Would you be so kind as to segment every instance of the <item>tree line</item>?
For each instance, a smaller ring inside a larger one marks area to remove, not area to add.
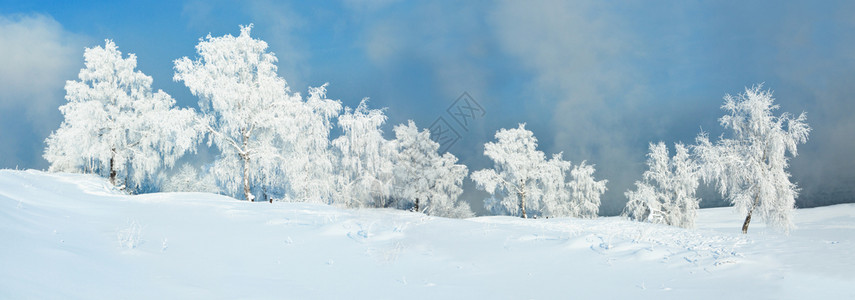
[[[65,120],[46,140],[45,158],[53,171],[94,173],[108,178],[116,187],[136,193],[144,185],[154,185],[162,191],[187,191],[221,193],[246,200],[315,202],[348,207],[391,207],[450,217],[468,217],[473,215],[468,203],[459,199],[468,170],[452,153],[440,153],[427,128],[420,130],[413,121],[394,126],[394,139],[386,140],[381,129],[387,119],[383,109],[370,108],[366,98],[356,108],[344,107],[340,101],[326,98],[327,84],[309,88],[305,96],[293,91],[277,71],[275,54],[269,52],[267,42],[250,37],[252,25],[242,26],[239,36],[204,37],[196,46],[196,58],[183,57],[174,61],[174,80],[183,83],[199,101],[199,110],[175,107],[175,101],[169,94],[151,88],[152,78],[137,70],[135,54],[124,57],[112,41],[84,50],[85,65],[76,79],[66,82],[66,103],[59,108]],[[626,191],[628,202],[623,214],[630,219],[692,228],[700,200],[694,196],[700,180],[717,183],[718,190],[747,215],[744,232],[752,215],[759,215],[769,223],[785,229],[791,228],[790,214],[798,191],[785,170],[789,157],[797,155],[796,145],[805,142],[810,129],[805,122],[805,115],[774,117],[770,111],[777,109],[770,92],[756,86],[737,96],[726,96],[724,108],[730,113],[721,118],[722,126],[733,129],[732,137],[712,142],[702,132],[693,146],[676,145],[676,156],[670,157],[664,143],[651,144],[647,170],[635,191]],[[575,166],[562,158],[562,152],[548,157],[537,149],[537,137],[522,124],[515,128],[497,130],[494,141],[485,144],[484,155],[493,160],[493,168],[475,171],[470,175],[478,188],[490,194],[483,204],[493,214],[527,217],[596,217],[607,180],[594,180],[595,167],[585,161]],[[187,164],[168,172],[184,154],[195,153],[202,142],[219,150],[215,159],[199,167]],[[336,125],[342,133],[333,139],[330,133]]]

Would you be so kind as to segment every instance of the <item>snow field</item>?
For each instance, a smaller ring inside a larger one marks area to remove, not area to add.
[[[116,298],[238,298],[315,299],[319,298],[448,299],[488,298],[493,299],[597,298],[712,299],[746,297],[757,299],[855,298],[855,260],[851,254],[855,237],[855,204],[798,210],[794,217],[798,228],[786,237],[768,229],[759,221],[747,236],[740,233],[741,219],[731,208],[701,209],[695,230],[634,222],[615,217],[587,220],[570,218],[522,219],[511,217],[479,217],[467,219],[449,219],[390,209],[349,210],[323,205],[299,203],[252,203],[205,193],[164,193],[129,196],[114,191],[106,180],[91,175],[51,174],[35,171],[0,171],[0,299],[38,298],[91,299]]]

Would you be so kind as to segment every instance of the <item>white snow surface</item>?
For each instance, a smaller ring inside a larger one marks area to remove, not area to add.
[[[587,220],[570,218],[522,219],[511,217],[479,217],[461,220],[427,216],[419,213],[382,209],[348,210],[325,205],[298,203],[251,203],[213,194],[197,193],[161,193],[129,196],[114,190],[106,180],[92,175],[0,170],[0,298],[5,299],[514,299],[731,299],[838,299],[855,297],[855,204],[796,210],[794,222],[798,227],[788,236],[764,228],[761,220],[754,220],[747,236],[740,233],[742,217],[729,208],[701,209],[695,230],[629,221],[616,217]]]

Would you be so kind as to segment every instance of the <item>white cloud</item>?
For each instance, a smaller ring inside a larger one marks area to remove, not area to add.
[[[492,16],[493,23],[496,27],[499,40],[506,51],[519,57],[522,64],[535,71],[538,85],[544,88],[560,90],[570,96],[563,100],[578,103],[596,103],[604,100],[607,92],[619,86],[627,79],[626,67],[608,64],[613,61],[620,61],[629,46],[630,37],[618,26],[618,19],[602,9],[597,9],[600,2],[589,2],[541,1],[530,4],[516,1],[505,1],[498,5]]]
[[[363,41],[363,48],[368,57],[373,63],[381,66],[388,67],[397,57],[403,51],[404,43],[403,39],[406,35],[401,26],[397,22],[383,21],[372,25],[366,31]]]
[[[26,106],[26,113],[32,117],[40,117],[50,110],[55,110],[63,101],[63,89],[65,80],[73,78],[82,63],[83,40],[76,36],[65,31],[60,24],[50,17],[42,15],[19,15],[10,17],[0,16],[0,44],[4,45],[0,50],[0,97],[3,107],[22,105]]]
[[[67,31],[52,17],[38,14],[23,15],[0,16],[0,56],[0,116],[3,120],[3,133],[0,137],[0,157],[7,157],[2,162],[6,168],[11,164],[32,165],[41,164],[40,155],[28,154],[26,158],[10,154],[32,152],[33,143],[39,144],[53,129],[57,128],[61,120],[61,115],[57,109],[64,101],[64,85],[66,80],[73,79],[81,66],[85,38]],[[10,161],[8,157],[16,157],[19,161]]]
[[[358,42],[369,59],[375,66],[388,71],[401,68],[402,64],[413,64],[426,67],[427,75],[434,82],[442,97],[434,100],[440,103],[439,109],[443,109],[462,93],[467,92],[474,97],[488,102],[487,78],[491,71],[483,62],[489,37],[484,35],[486,28],[479,17],[472,17],[483,14],[483,7],[472,3],[417,3],[412,6],[393,13],[370,14],[364,18],[365,22]],[[381,1],[383,5],[389,4]]]
[[[213,22],[217,20],[217,18],[213,17],[213,5],[210,1],[194,0],[190,0],[185,2],[182,8],[182,16],[187,18],[187,23],[189,27],[197,29],[210,30],[213,26]]]
[[[257,26],[252,31],[263,34],[262,39],[266,41],[270,46],[269,50],[275,53],[278,59],[279,75],[287,80],[293,91],[299,92],[304,91],[308,85],[307,80],[311,70],[308,64],[310,53],[306,44],[298,35],[296,31],[301,29],[306,22],[304,18],[290,8],[287,4],[265,0],[249,1],[248,12]]]

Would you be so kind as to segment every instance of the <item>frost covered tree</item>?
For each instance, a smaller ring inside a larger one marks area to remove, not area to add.
[[[426,214],[447,217],[469,217],[473,215],[468,204],[457,199],[463,192],[462,186],[463,180],[468,173],[467,166],[460,164],[456,164],[457,158],[449,153],[438,155],[439,144],[430,139],[430,132],[426,129],[420,132],[411,119],[406,125],[402,124],[395,126],[394,130],[396,137],[394,141],[397,157],[394,161],[395,189],[397,195],[399,208],[411,208],[416,211],[421,211]]]
[[[535,194],[540,199],[537,201],[528,201],[526,210],[528,215],[541,216],[551,216],[555,217],[566,216],[571,216],[578,217],[579,208],[577,204],[572,202],[572,197],[569,182],[566,182],[567,172],[572,169],[572,164],[568,161],[563,160],[563,153],[553,154],[551,159],[544,161],[539,165],[535,183],[538,188]]]
[[[198,169],[189,164],[185,164],[180,167],[176,173],[170,176],[164,176],[161,185],[161,192],[196,192],[219,193],[221,189],[217,186],[216,181],[208,171],[200,174]]]
[[[675,155],[671,158],[665,144],[660,142],[656,144],[650,143],[647,164],[649,169],[643,173],[643,181],[636,181],[636,190],[624,193],[628,199],[623,215],[634,220],[690,228],[694,227],[700,200],[694,197],[698,186],[698,166],[690,156],[688,148],[679,143],[675,144]]]
[[[331,142],[338,154],[339,160],[338,188],[337,202],[350,207],[386,207],[392,204],[390,200],[392,194],[394,176],[393,172],[395,149],[394,144],[385,139],[380,128],[386,121],[386,117],[381,109],[369,109],[367,99],[363,99],[356,109],[345,108],[344,113],[338,117],[338,122],[343,134]]]
[[[334,202],[336,186],[335,175],[337,158],[331,148],[331,143],[329,137],[332,126],[331,119],[337,117],[342,108],[340,101],[327,99],[326,94],[327,83],[319,87],[310,88],[308,98],[294,107],[297,111],[294,115],[294,127],[289,130],[293,136],[288,144],[280,150],[281,162],[285,171],[285,175],[291,196],[295,200],[330,204]]]
[[[480,189],[490,193],[491,197],[485,200],[485,208],[496,214],[517,215],[525,219],[529,216],[576,216],[592,217],[591,210],[595,214],[597,209],[591,208],[594,202],[599,203],[600,188],[604,189],[605,181],[595,181],[585,174],[589,171],[593,173],[593,166],[582,166],[577,168],[575,180],[566,182],[567,172],[572,167],[569,161],[563,161],[561,153],[553,155],[552,159],[546,160],[543,152],[537,150],[537,141],[532,132],[525,129],[525,124],[520,124],[518,128],[508,129],[500,129],[495,136],[497,142],[486,142],[484,154],[494,162],[494,168],[476,171],[470,176]]]
[[[235,195],[243,194],[244,199],[251,201],[255,198],[252,190],[279,186],[284,175],[280,150],[289,146],[296,137],[295,128],[299,128],[298,121],[294,116],[302,104],[299,95],[291,94],[286,81],[277,75],[276,58],[274,54],[267,51],[268,43],[250,37],[252,25],[241,27],[241,34],[236,37],[229,34],[221,37],[213,37],[209,35],[196,46],[198,57],[194,60],[184,57],[175,61],[175,71],[174,80],[184,82],[192,94],[200,98],[199,104],[209,138],[209,146],[212,142],[222,152],[213,167],[213,174],[224,186],[228,193]]]
[[[571,197],[570,206],[571,207],[569,215],[578,217],[589,218],[596,218],[599,208],[601,202],[600,198],[607,189],[606,186],[607,180],[602,180],[598,181],[594,179],[593,174],[595,170],[594,166],[586,164],[584,160],[580,165],[574,167],[570,173],[571,179],[568,184]]]
[[[660,204],[664,202],[661,198],[661,194],[657,192],[655,188],[649,184],[643,181],[635,181],[636,190],[629,190],[624,193],[628,200],[622,213],[622,216],[637,221],[656,223],[663,224],[665,219],[658,212],[662,210]]]
[[[707,180],[714,180],[720,193],[730,201],[738,211],[746,215],[742,228],[743,233],[747,233],[749,224],[753,216],[758,215],[771,227],[787,232],[794,226],[791,219],[798,191],[797,185],[790,181],[790,174],[786,171],[791,157],[797,156],[797,145],[806,142],[811,129],[806,122],[806,113],[802,113],[797,117],[787,113],[775,117],[772,112],[780,107],[774,103],[772,92],[768,90],[763,90],[762,85],[756,85],[735,96],[729,94],[724,97],[725,103],[721,108],[729,112],[718,120],[724,128],[733,130],[729,139],[723,135],[715,144],[711,143],[704,132],[698,136],[695,151],[702,165],[703,177]]]
[[[135,189],[163,167],[171,167],[179,157],[188,151],[195,151],[199,131],[197,117],[192,109],[174,109],[174,100],[167,94],[160,90],[153,92],[151,88],[152,78],[135,69],[137,64],[136,57],[133,53],[124,58],[113,41],[107,40],[104,47],[87,48],[84,53],[85,66],[78,74],[79,81],[68,81],[65,86],[67,103],[59,108],[65,118],[59,129],[47,137],[44,157],[49,162],[51,171],[92,172],[107,176],[114,185]]]
[[[498,130],[495,135],[496,142],[489,142],[485,144],[484,155],[494,161],[494,168],[476,171],[470,176],[479,188],[489,193],[492,197],[485,201],[485,208],[496,214],[502,214],[517,215],[523,218],[529,217],[525,209],[533,203],[538,204],[539,198],[543,193],[543,185],[540,181],[545,169],[546,162],[544,153],[537,149],[537,140],[531,131],[525,129],[525,124],[519,124],[518,128]]]
[[[593,176],[595,169],[593,165],[588,165],[584,160],[579,166],[574,166],[568,161],[563,160],[562,153],[557,153],[542,166],[540,181],[542,194],[538,208],[540,215],[558,217],[567,216],[585,218],[596,218],[599,208],[601,195],[605,192],[607,180],[596,181]]]
[[[431,187],[433,194],[433,198],[427,198],[423,211],[427,214],[432,215],[454,218],[462,218],[473,217],[474,215],[468,203],[458,198],[463,192],[462,186],[463,180],[468,173],[468,168],[462,164],[457,164],[458,160],[452,153],[445,153],[439,157],[434,165],[436,180]]]

